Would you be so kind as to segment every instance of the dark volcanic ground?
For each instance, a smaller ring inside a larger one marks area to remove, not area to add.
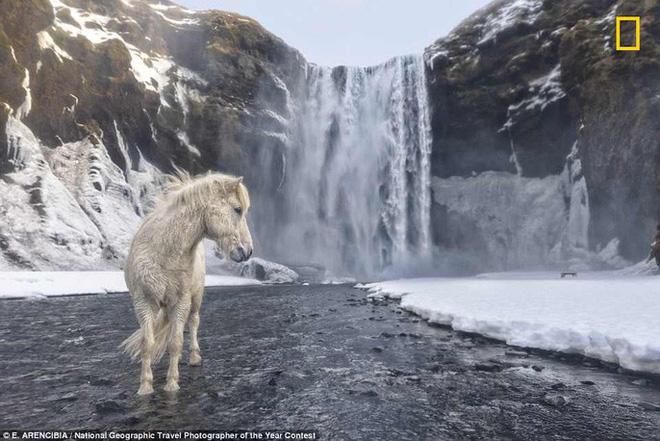
[[[204,304],[200,337],[204,360],[203,367],[181,366],[181,391],[175,397],[162,393],[166,364],[162,362],[154,369],[156,394],[147,398],[137,398],[138,368],[117,351],[118,344],[137,326],[126,294],[60,298],[37,301],[0,301],[0,428],[36,428],[179,429],[314,430],[325,440],[557,439],[604,440],[660,439],[660,405],[659,379],[621,373],[594,361],[519,350],[480,337],[431,326],[398,309],[395,303],[369,303],[362,292],[346,286],[264,286],[208,289]]]

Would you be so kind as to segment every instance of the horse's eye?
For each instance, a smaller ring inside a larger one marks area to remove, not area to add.
[[[241,215],[242,213],[242,208],[240,207],[235,207],[234,210],[238,215]]]

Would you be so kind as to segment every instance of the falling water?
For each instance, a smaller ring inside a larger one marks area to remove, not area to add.
[[[430,160],[431,138],[423,58],[411,56],[394,59],[383,65],[367,68],[346,67],[328,68],[309,65],[304,97],[298,107],[288,152],[286,177],[283,187],[286,218],[280,219],[276,250],[280,260],[316,262],[324,265],[338,274],[344,273],[373,276],[387,272],[401,271],[426,259],[429,253],[430,193]]]

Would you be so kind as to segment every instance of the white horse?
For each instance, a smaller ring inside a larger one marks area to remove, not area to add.
[[[153,211],[145,217],[132,242],[125,268],[125,279],[130,292],[140,328],[122,343],[125,351],[135,360],[141,357],[142,367],[138,395],[147,395],[153,393],[153,377],[151,364],[161,358],[168,349],[170,361],[164,390],[170,392],[178,391],[179,370],[178,366],[182,351],[184,327],[189,318],[190,344],[190,366],[202,363],[197,336],[205,275],[204,238],[214,240],[224,255],[239,263],[249,259],[253,251],[251,235],[245,218],[250,204],[248,193],[240,178],[219,174],[210,174],[194,179],[181,172],[167,188],[165,194],[156,203]]]

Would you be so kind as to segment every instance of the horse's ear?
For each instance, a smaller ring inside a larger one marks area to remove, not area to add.
[[[244,178],[241,176],[242,177],[237,177],[234,182],[234,185],[237,187],[242,183]]]

